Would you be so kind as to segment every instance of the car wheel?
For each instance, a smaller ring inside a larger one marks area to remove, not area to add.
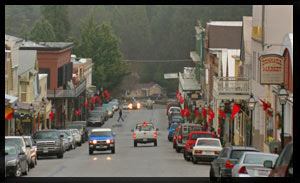
[[[111,151],[112,154],[115,154],[115,148],[112,148]]]
[[[81,142],[77,145],[81,146]]]
[[[193,156],[192,155],[192,160],[193,164],[197,164],[197,159]]]
[[[215,182],[216,179],[214,175],[213,169],[214,168],[210,167],[210,180],[211,182]]]
[[[60,159],[64,158],[63,157],[63,153],[59,153],[58,155],[57,153],[57,158]]]
[[[25,171],[21,173],[24,175],[28,175],[29,169],[28,163],[26,161],[25,167]]]
[[[33,159],[31,162],[31,166],[29,167],[34,168],[35,166],[34,160]]]
[[[154,146],[157,146],[157,141],[155,141],[154,144]]]
[[[137,147],[137,142],[134,142],[134,147]]]
[[[173,149],[177,148],[176,147],[176,145],[173,141]]]
[[[35,165],[37,165],[37,155],[35,158]]]
[[[190,161],[190,158],[186,156],[186,152],[184,152],[183,157],[184,155],[184,159],[187,161]]]
[[[20,177],[22,174],[22,170],[20,164],[21,163],[18,163],[16,169],[16,171],[14,175],[16,177]]]
[[[92,155],[93,154],[93,150],[89,150],[89,155]]]

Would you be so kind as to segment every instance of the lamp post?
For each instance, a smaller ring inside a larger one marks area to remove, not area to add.
[[[282,105],[282,125],[281,140],[281,151],[284,147],[284,107],[287,101],[287,99],[289,95],[287,91],[284,86],[284,84],[282,84],[280,89],[278,93],[279,100],[281,105]]]
[[[52,105],[51,111],[55,114],[56,113],[56,108],[55,108],[55,105]],[[55,124],[55,127],[56,127],[56,124]],[[51,120],[52,121],[53,118]],[[53,121],[54,122],[54,120]],[[54,117],[54,116],[53,116]],[[51,125],[50,125],[51,126]],[[50,129],[51,129],[51,128]]]
[[[16,132],[17,124],[16,119],[18,115],[18,106],[16,102],[15,105],[14,104],[13,109],[14,113],[13,114],[15,122],[15,127],[14,132],[15,130],[14,134],[16,137]]]
[[[233,146],[234,132],[234,118],[231,123],[231,130],[230,137],[231,143]],[[231,111],[233,110],[234,100],[233,98],[230,105]]]
[[[251,93],[250,97],[248,101],[248,106],[251,113],[250,133],[250,138],[249,145],[252,146],[252,129],[253,123],[252,125],[253,121],[253,111],[255,108],[256,101],[255,100],[252,93]]]
[[[223,138],[224,134],[223,133],[224,121],[221,117],[221,129],[220,136],[222,145],[223,143]],[[223,112],[225,108],[225,104],[223,100],[221,100],[220,106],[219,106],[222,112]]]
[[[30,127],[30,134],[32,134],[32,129],[33,117],[32,113],[33,113],[34,108],[32,103],[31,103],[29,108],[30,116],[29,114],[31,122]]]
[[[65,123],[66,119],[66,115],[67,107],[65,104],[63,107],[63,113],[64,111],[63,116],[64,124],[64,128],[66,128],[66,124]]]

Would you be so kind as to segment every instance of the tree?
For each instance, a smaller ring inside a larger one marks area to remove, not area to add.
[[[35,24],[29,35],[29,40],[40,42],[54,42],[55,40],[55,36],[52,25],[45,19],[42,16]]]
[[[28,38],[29,33],[28,26],[25,24],[23,24],[21,30],[19,34],[19,37],[25,40],[29,39]]]
[[[120,41],[113,33],[109,24],[108,23],[104,23],[100,25],[94,21],[94,9],[92,9],[90,13],[89,17],[87,21],[83,22],[80,28],[80,38],[78,46],[75,49],[75,54],[81,57],[87,57],[92,58],[94,64],[93,69],[93,84],[97,86],[99,90],[102,87],[106,89],[112,89],[118,85],[121,81],[123,77],[129,74],[128,66],[122,59],[122,55],[120,51]]]
[[[69,21],[69,19],[67,7],[66,5],[45,5],[41,7],[41,14],[50,22],[53,27],[54,32],[56,37],[56,41],[62,42],[67,40],[68,39],[69,39],[71,27],[71,25]]]

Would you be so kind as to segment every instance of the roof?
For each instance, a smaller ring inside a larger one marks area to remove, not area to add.
[[[20,48],[20,50],[33,50],[31,49],[38,50],[62,50],[66,48],[70,47],[74,44],[71,42],[38,42],[38,43],[30,41],[25,41]]]
[[[211,24],[210,26],[209,23],[207,27],[208,33],[208,47],[211,48],[221,48],[236,49],[240,49],[241,41],[242,26],[230,26],[226,25],[226,26],[215,25]]]
[[[19,53],[19,63],[18,72],[19,76],[23,74],[31,71],[32,72],[34,68],[35,61],[37,56],[37,51],[35,50],[20,50]]]
[[[111,129],[110,128],[97,128],[90,130],[93,132],[109,131],[111,131]]]
[[[242,26],[242,21],[210,21],[212,22],[208,22],[207,25],[211,25],[224,26]]]
[[[5,40],[8,40],[17,42],[21,42],[23,39],[13,36],[5,34]]]
[[[161,86],[156,83],[152,82],[148,83],[142,83],[136,84],[136,89],[149,89],[155,85],[159,86],[161,89]]]
[[[228,146],[228,147],[234,150],[259,150],[255,147],[251,146],[233,146],[232,145]]]
[[[199,139],[204,140],[208,140],[221,141],[217,138],[209,138],[199,137],[201,138],[197,138],[197,141]]]
[[[17,101],[18,99],[18,97],[6,94],[5,95],[5,99],[8,99],[9,101],[9,103],[13,103]]]

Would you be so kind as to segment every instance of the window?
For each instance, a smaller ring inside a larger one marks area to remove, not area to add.
[[[229,150],[230,149],[224,149],[223,154],[222,152],[221,158],[226,158],[228,156]]]
[[[21,93],[21,102],[26,102],[27,96],[27,84],[25,83],[20,83],[21,90],[20,95]]]
[[[253,68],[252,66],[253,75],[252,73],[253,77],[253,80],[256,80],[256,52],[253,52],[253,63],[252,61],[253,65],[252,64]]]

